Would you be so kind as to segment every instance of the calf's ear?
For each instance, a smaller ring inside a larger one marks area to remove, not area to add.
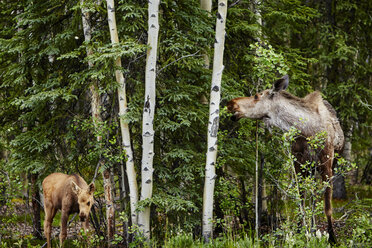
[[[73,181],[71,181],[72,191],[77,195],[79,195],[81,191],[81,188]]]
[[[274,82],[273,86],[273,90],[274,92],[278,92],[282,90],[284,90],[288,87],[289,83],[289,77],[290,76],[286,75]]]
[[[90,183],[88,187],[89,191],[89,194],[93,194],[95,190],[95,185],[92,181],[92,183]]]

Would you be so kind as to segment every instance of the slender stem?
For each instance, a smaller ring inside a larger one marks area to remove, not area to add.
[[[256,152],[255,171],[255,218],[256,226],[255,224],[256,238],[257,243],[259,240],[259,224],[258,207],[259,203],[258,202],[258,121],[256,121]]]

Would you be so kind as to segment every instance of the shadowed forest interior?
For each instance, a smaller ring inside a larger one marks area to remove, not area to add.
[[[94,181],[94,194],[89,219],[89,231],[82,232],[81,206],[70,212],[65,247],[330,247],[329,226],[324,209],[324,194],[332,187],[332,223],[337,247],[372,247],[372,102],[372,2],[368,0],[271,0],[161,0],[49,0],[0,0],[0,247],[46,247],[44,201],[42,181],[54,172],[80,176],[86,181],[70,192],[81,192]],[[327,148],[330,133],[322,130],[306,137],[299,127],[307,121],[307,116],[294,121],[286,131],[278,125],[268,125],[270,115],[236,121],[230,119],[235,113],[226,107],[232,99],[251,96],[255,104],[268,94],[274,99],[275,81],[289,74],[289,83],[280,89],[290,100],[301,102],[312,92],[317,91],[322,102],[342,128],[344,139],[343,148],[336,151],[332,177],[322,178],[319,156]],[[58,211],[51,224],[52,247],[58,246],[62,211]],[[300,138],[307,144],[309,158],[298,161],[294,147]],[[78,203],[87,205],[87,198]],[[66,187],[75,185],[69,181]]]

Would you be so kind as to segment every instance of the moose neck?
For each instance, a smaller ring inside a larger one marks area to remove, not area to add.
[[[264,118],[264,122],[268,127],[275,126],[279,128],[284,131],[288,131],[293,126],[297,128],[301,133],[303,135],[307,137],[311,136],[319,132],[323,129],[321,121],[319,114],[311,108],[311,105],[307,103],[304,99],[297,98],[285,92],[285,94],[281,93],[276,96],[272,101],[273,104],[268,118]]]

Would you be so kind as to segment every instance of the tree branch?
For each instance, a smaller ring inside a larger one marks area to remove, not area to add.
[[[183,56],[176,60],[168,64],[162,68],[157,72],[157,74],[158,76],[160,72],[169,66],[175,63],[180,60],[188,57],[197,56],[204,56],[202,55],[195,55],[201,51],[199,49],[198,51],[192,54],[187,55]]]

